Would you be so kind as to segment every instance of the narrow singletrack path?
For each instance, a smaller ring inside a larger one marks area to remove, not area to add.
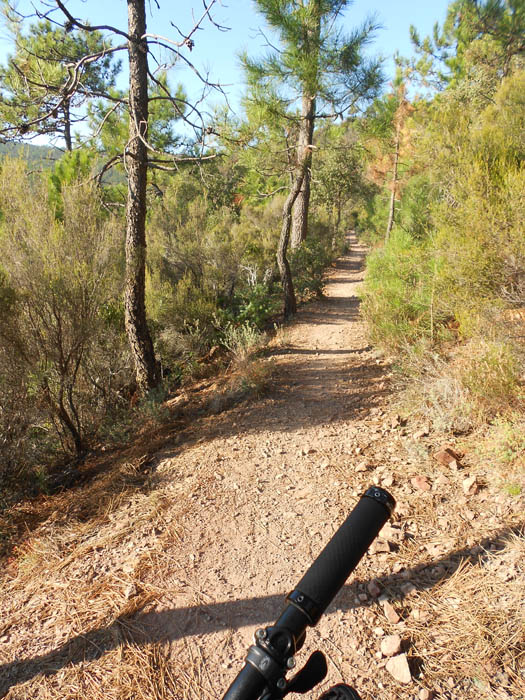
[[[222,688],[240,664],[255,627],[272,621],[280,611],[285,596],[348,513],[362,491],[374,480],[393,482],[383,470],[384,460],[376,456],[373,444],[385,431],[384,407],[389,391],[389,366],[370,345],[359,312],[358,288],[362,280],[365,249],[352,237],[350,252],[339,260],[328,275],[324,298],[302,308],[284,334],[284,340],[271,350],[268,360],[275,364],[272,386],[264,397],[204,419],[190,429],[201,436],[199,443],[186,452],[159,464],[159,473],[182,469],[194,484],[193,507],[183,517],[184,534],[176,555],[182,554],[180,567],[171,584],[179,589],[156,618],[158,635],[171,637],[177,659],[197,647]],[[333,663],[330,681],[336,681],[356,663],[348,654],[354,632],[348,620],[357,601],[357,587],[341,595],[322,625],[308,636],[314,646],[320,635],[329,640],[327,651]],[[212,688],[201,679],[209,693]],[[372,576],[381,575],[381,567]]]

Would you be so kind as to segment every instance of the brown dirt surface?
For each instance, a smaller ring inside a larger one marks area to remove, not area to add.
[[[165,443],[124,462],[102,482],[48,500],[49,518],[30,534],[4,572],[0,608],[0,696],[10,698],[179,698],[220,698],[241,666],[255,629],[274,621],[293,587],[370,483],[388,488],[398,501],[396,513],[316,628],[310,630],[298,664],[318,647],[328,656],[328,679],[305,698],[315,700],[330,685],[344,681],[355,686],[365,699],[419,698],[428,690],[445,699],[524,697],[523,585],[524,581],[523,496],[507,494],[491,476],[490,465],[464,454],[451,468],[432,457],[443,445],[462,450],[452,436],[435,435],[397,414],[391,362],[370,345],[359,311],[358,286],[362,280],[365,249],[353,238],[351,249],[328,274],[325,298],[304,307],[259,362],[273,369],[266,394],[230,405],[212,404],[165,433]],[[380,644],[388,635],[399,635],[411,672],[411,682],[404,684],[390,674]],[[101,483],[112,488],[112,498],[102,497]]]

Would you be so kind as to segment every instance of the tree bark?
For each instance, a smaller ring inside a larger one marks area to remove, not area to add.
[[[311,15],[311,20],[306,23],[302,49],[316,65],[315,70],[315,75],[310,77],[303,83],[302,90],[301,118],[298,137],[297,156],[297,162],[305,164],[303,184],[294,205],[292,223],[291,244],[292,248],[297,248],[306,239],[308,231],[308,218],[310,199],[313,134],[314,130],[316,101],[314,96],[318,93],[319,61],[319,47],[321,31],[321,18],[324,13],[320,0],[308,0],[308,10]]]
[[[308,215],[310,199],[310,191],[312,156],[313,135],[315,118],[315,98],[303,96],[302,100],[301,119],[298,140],[298,161],[305,163],[303,183],[296,199],[293,211],[291,239],[291,247],[296,248],[306,239],[308,228]]]
[[[65,100],[63,105],[64,127],[64,137],[66,149],[67,153],[72,151],[71,119],[70,110],[70,100]]]
[[[280,274],[283,291],[283,315],[286,320],[297,312],[297,306],[292,276],[288,260],[286,255],[290,237],[292,218],[292,209],[301,190],[306,170],[306,164],[304,161],[295,178],[288,196],[283,206],[281,234],[280,235],[277,252],[277,262]]]
[[[389,215],[385,237],[385,242],[388,242],[395,218],[395,199],[397,187],[398,175],[398,168],[400,144],[400,125],[398,125],[396,129],[395,146],[394,162],[391,193],[389,209]]]
[[[126,330],[134,362],[136,379],[139,392],[143,395],[159,384],[160,374],[146,318],[145,304],[146,220],[147,148],[141,137],[146,137],[148,126],[148,72],[147,41],[143,37],[146,32],[145,0],[128,0],[128,31],[130,38],[128,45],[129,61],[129,139],[125,155],[125,160],[128,178],[128,187],[126,229],[126,261],[125,316]]]

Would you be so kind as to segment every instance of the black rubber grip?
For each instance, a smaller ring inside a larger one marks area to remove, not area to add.
[[[389,493],[377,487],[371,487],[361,499],[353,510],[325,547],[298,584],[294,593],[299,592],[307,596],[315,604],[312,623],[316,623],[363,556],[389,517],[395,503]]]

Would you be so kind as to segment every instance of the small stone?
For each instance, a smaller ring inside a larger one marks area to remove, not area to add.
[[[385,635],[385,632],[383,628],[381,627],[375,627],[373,631],[376,637],[381,637]]]
[[[386,665],[386,669],[393,677],[395,679],[401,683],[406,684],[411,683],[411,675],[406,654],[402,654],[390,658]]]
[[[416,488],[423,491],[430,491],[431,486],[428,480],[425,476],[416,476],[411,479],[411,484]]]
[[[368,591],[373,598],[377,598],[380,594],[381,593],[381,589],[377,582],[373,580],[368,583],[367,588]]]
[[[415,585],[411,582],[408,582],[401,585],[401,590],[406,597],[417,590]]]
[[[389,539],[387,540],[395,539],[399,539],[403,534],[402,530],[397,527],[393,527],[390,523],[386,523],[383,527],[380,532],[382,537]]]
[[[460,457],[451,447],[445,446],[433,455],[436,460],[441,464],[445,466],[450,466],[455,461],[455,468],[459,467]]]
[[[400,653],[401,649],[401,639],[399,635],[389,635],[382,640],[380,646],[383,656],[388,657],[392,657]]]
[[[425,688],[422,688],[419,692],[419,700],[432,700],[433,696],[433,692]]]
[[[450,482],[448,478],[444,475],[440,474],[434,481],[433,483],[434,487],[445,487],[449,486]]]
[[[427,424],[426,426],[424,426],[418,431],[413,434],[413,438],[415,439],[419,439],[423,437],[428,436],[430,432],[430,428]]]
[[[366,472],[368,469],[368,465],[366,461],[362,461],[364,462],[361,462],[356,466],[355,471],[359,473]]]
[[[363,593],[359,593],[361,594],[358,594],[359,601],[364,603],[368,601],[368,597],[367,594]]]
[[[397,624],[400,620],[399,616],[392,605],[387,601],[383,603],[383,607],[384,613],[388,621],[392,624]]]
[[[464,479],[462,483],[464,493],[469,496],[475,495],[479,491],[479,486],[477,483],[476,476],[472,476]]]
[[[390,544],[387,540],[376,539],[372,544],[369,549],[369,554],[375,554],[384,552],[389,553],[391,550]]]

